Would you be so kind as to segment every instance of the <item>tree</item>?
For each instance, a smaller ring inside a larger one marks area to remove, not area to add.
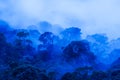
[[[24,30],[18,30],[17,34],[16,34],[18,38],[16,40],[15,38],[15,43],[14,47],[16,52],[21,53],[21,55],[29,55],[34,53],[34,51],[33,53],[34,49],[32,45],[33,44],[31,40],[28,38],[26,37],[28,37],[30,33],[28,31]]]
[[[6,33],[11,29],[8,23],[2,20],[0,20],[0,32],[5,33]]]
[[[0,33],[0,49],[5,46],[6,46],[6,42],[7,44],[6,39],[6,38],[4,34],[2,33]]]
[[[93,80],[91,79],[90,78],[89,74],[92,69],[91,67],[81,67],[76,69],[74,69],[76,70],[71,73],[69,72],[65,73],[62,77],[62,80]]]
[[[9,62],[16,60],[17,61],[19,55],[16,53],[15,52],[13,48],[12,44],[11,44],[7,42],[5,37],[3,33],[0,33],[0,56],[1,60],[0,58],[0,63],[5,64],[9,64]]]
[[[114,70],[111,72],[111,76],[110,79],[113,80],[120,80],[120,70],[118,69],[119,70]]]
[[[39,51],[39,52],[36,56],[35,54],[36,60],[40,61],[41,60],[45,62],[52,60],[51,59],[51,54],[46,50],[43,50]]]
[[[21,31],[17,33],[17,36],[21,39],[22,39],[26,38],[29,34],[30,33],[23,31]]]
[[[1,60],[0,58],[0,63],[3,63],[5,61],[3,59],[6,54],[5,52],[7,43],[6,40],[6,39],[3,33],[0,33],[0,56]]]
[[[111,65],[111,70],[120,69],[120,57],[114,61]]]
[[[86,36],[88,37],[86,38],[92,42],[96,42],[102,44],[107,44],[108,42],[108,37],[104,34],[95,34],[90,36],[90,35]]]
[[[109,55],[109,63],[113,63],[115,61],[120,58],[120,49],[116,49],[112,51]]]
[[[108,76],[105,72],[99,71],[94,71],[91,76],[91,79],[89,80],[109,80],[108,77]]]
[[[81,80],[90,80],[90,75],[93,70],[93,68],[91,67],[86,66],[84,67],[80,67],[76,69],[75,70],[73,73],[74,78],[72,79]]]
[[[66,73],[63,75],[61,80],[74,80],[73,76],[72,78],[72,73],[68,73],[70,72]]]
[[[97,58],[100,62],[107,63],[107,62],[106,58],[107,60],[106,56],[108,55],[109,48],[108,43],[108,39],[106,35],[102,34],[96,34],[88,36],[87,35],[87,39],[90,43],[90,47],[91,51],[95,54]]]
[[[48,80],[48,78],[45,73],[38,68],[35,67],[30,65],[21,65],[15,68],[10,71],[10,75],[9,80],[17,80],[15,79],[20,80]]]
[[[67,61],[76,60],[78,62],[80,62],[84,64],[90,63],[94,62],[95,58],[94,54],[90,51],[89,44],[87,41],[72,41],[69,45],[65,47],[65,49],[63,51],[63,55],[66,61],[67,59]],[[78,61],[79,60],[81,61]]]
[[[72,27],[68,28],[61,32],[61,34],[60,34],[63,40],[67,42],[69,42],[79,40],[81,39],[81,29],[75,27]]]
[[[53,45],[55,42],[56,44],[56,42],[58,38],[59,37],[55,36],[52,32],[46,32],[42,34],[41,35],[39,38],[40,41],[45,45]]]

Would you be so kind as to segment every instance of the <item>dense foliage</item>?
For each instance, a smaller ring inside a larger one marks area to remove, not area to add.
[[[120,80],[120,40],[119,38],[115,40],[109,41],[108,40],[107,36],[103,34],[99,34],[89,35],[85,38],[87,39],[82,39],[81,35],[81,29],[75,27],[71,27],[61,31],[59,34],[53,34],[55,33],[49,31],[45,31],[50,27],[52,27],[52,25],[47,22],[42,22],[38,25],[43,29],[40,33],[38,30],[30,29],[12,29],[6,22],[2,21],[0,21],[0,80]],[[44,29],[44,27],[47,27],[47,29]]]

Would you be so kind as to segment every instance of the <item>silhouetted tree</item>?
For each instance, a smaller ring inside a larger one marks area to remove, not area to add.
[[[111,75],[110,79],[113,80],[120,80],[120,70],[118,69],[119,70],[115,70],[111,71]]]
[[[12,45],[6,42],[6,40],[5,36],[1,33],[0,34],[0,54],[1,60],[0,58],[1,63],[5,64],[9,64],[9,62],[17,60],[16,61],[18,60],[18,56],[20,56],[18,54],[14,52],[14,49]]]
[[[6,46],[6,42],[7,44],[6,40],[5,35],[2,33],[0,33],[0,49],[5,46]]]
[[[75,80],[73,77],[72,73],[68,73],[70,72],[66,73],[63,75],[61,80]]]
[[[30,33],[23,31],[21,31],[17,33],[17,36],[21,39],[22,37],[22,39],[26,38],[29,34]]]
[[[44,61],[48,61],[51,60],[51,56],[53,56],[46,50],[41,50],[43,51],[38,51],[40,52],[36,55],[36,59]]]
[[[94,71],[91,76],[91,79],[89,80],[109,80],[108,77],[107,73],[100,71]]]
[[[58,38],[59,37],[55,36],[52,32],[46,32],[42,34],[41,35],[39,38],[40,41],[45,45],[53,45]]]
[[[120,69],[120,57],[114,61],[111,65],[111,69],[110,67],[111,70],[117,69]]]
[[[63,51],[63,55],[64,57],[67,61],[76,60],[78,62],[86,64],[88,63],[86,62],[90,63],[94,62],[95,58],[94,54],[90,51],[89,44],[88,42],[84,41],[72,41],[68,46],[67,45]]]
[[[0,59],[1,57],[0,62],[1,63],[5,62],[4,61],[4,59],[3,59],[6,54],[5,52],[6,46],[7,44],[6,39],[3,33],[0,33]]]
[[[86,67],[80,67],[76,69],[73,73],[73,75],[74,79],[79,80],[90,80],[90,75],[93,70],[93,68],[91,67],[84,66]]]
[[[55,71],[53,72],[49,72],[48,74],[49,80],[57,80],[58,73]]]
[[[10,71],[10,76],[12,77],[8,80],[17,80],[15,79],[20,80],[48,80],[49,79],[44,72],[40,70],[40,69],[30,65],[21,65],[23,66],[19,66]]]

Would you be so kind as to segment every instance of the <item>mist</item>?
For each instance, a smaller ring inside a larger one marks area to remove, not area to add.
[[[41,21],[46,21],[52,24],[53,25],[59,25],[63,28],[71,27],[73,26],[81,28],[83,33],[84,33],[83,36],[84,37],[89,34],[102,33],[106,33],[109,38],[111,39],[118,38],[120,35],[119,31],[118,30],[120,29],[119,25],[120,27],[120,9],[120,1],[118,0],[73,0],[75,1],[71,0],[50,0],[51,1],[45,0],[16,0],[0,0],[0,19],[7,21],[9,24],[15,28],[26,28],[30,25],[36,25]]]
[[[120,1],[116,0],[60,0],[62,1],[56,0],[0,0],[0,80],[17,80],[15,79],[24,80],[113,80],[120,79],[120,31],[119,33],[120,27],[120,9]]]

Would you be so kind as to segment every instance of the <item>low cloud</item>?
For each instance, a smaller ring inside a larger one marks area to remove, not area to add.
[[[84,34],[83,35],[98,33],[105,33],[111,38],[116,38],[120,36],[120,34],[118,30],[120,29],[120,7],[120,1],[118,0],[49,0],[51,1],[45,0],[18,0],[20,1],[12,0],[0,0],[0,19],[6,20],[8,22],[13,26],[16,28],[26,28],[27,26],[39,23],[41,21],[47,21],[54,25],[55,24],[59,24],[64,28],[73,26],[80,27],[82,30]]]

